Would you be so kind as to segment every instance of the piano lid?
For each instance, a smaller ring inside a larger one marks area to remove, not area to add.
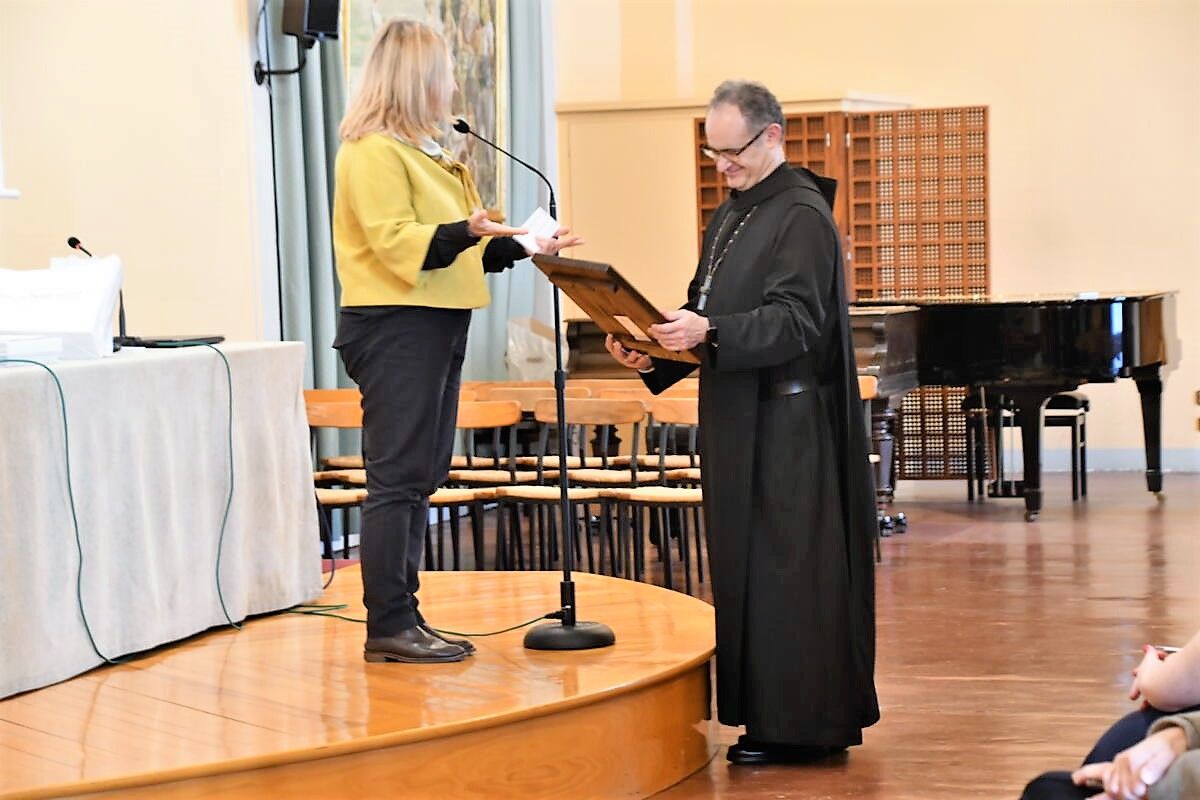
[[[1132,300],[1136,301],[1179,294],[1177,289],[1164,290],[1149,290],[1064,293],[1045,293],[983,294],[948,296],[889,298],[873,298],[851,302],[851,308],[914,306],[918,307],[932,305],[964,304],[985,305],[1024,305],[1031,306],[1100,303],[1107,304]]]

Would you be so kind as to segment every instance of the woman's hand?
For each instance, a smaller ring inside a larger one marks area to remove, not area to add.
[[[584,244],[583,238],[579,236],[568,236],[570,230],[564,227],[558,229],[554,238],[535,237],[539,249],[534,253],[529,254],[556,255],[560,250]]]
[[[480,238],[485,236],[500,237],[509,237],[527,233],[526,229],[508,227],[492,221],[488,218],[486,209],[476,209],[468,218],[468,231],[473,237]]]
[[[1072,778],[1075,785],[1087,785],[1102,781],[1106,797],[1116,800],[1138,800],[1145,797],[1149,786],[1160,780],[1175,759],[1185,751],[1187,744],[1186,735],[1182,728],[1172,726],[1149,736],[1136,745],[1118,754],[1112,763],[1094,764],[1088,765],[1073,773]]]
[[[605,347],[617,362],[631,369],[647,370],[653,367],[653,362],[649,356],[626,348],[617,341],[610,333],[606,338]]]
[[[1142,699],[1142,709],[1148,708],[1151,704],[1142,697],[1144,687],[1148,681],[1152,681],[1154,673],[1162,667],[1163,658],[1156,649],[1149,645],[1143,647],[1144,656],[1138,667],[1132,671],[1133,679],[1130,686],[1129,695],[1130,700]]]

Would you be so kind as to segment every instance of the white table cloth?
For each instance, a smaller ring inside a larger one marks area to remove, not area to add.
[[[227,376],[221,356],[206,347],[167,350],[128,349],[103,360],[51,364],[63,384],[69,425],[70,471],[83,554],[82,603],[98,650],[110,658],[151,648],[227,623],[217,593],[218,540],[230,484]],[[0,366],[0,697],[61,681],[103,663],[87,639],[75,588],[79,562],[69,502],[60,399],[51,376],[37,366]],[[231,362],[233,408],[233,496],[221,551],[220,588],[228,614],[235,620],[316,599],[322,586],[307,426],[302,395],[304,345],[299,343],[225,343],[218,346]]]

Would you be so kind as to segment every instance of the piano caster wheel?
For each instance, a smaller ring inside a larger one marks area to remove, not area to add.
[[[1154,492],[1155,500],[1160,504],[1165,503],[1166,499],[1165,493],[1161,491],[1157,492]]]
[[[1025,515],[1025,522],[1031,522],[1036,521],[1039,512],[1031,511],[1026,510]]]
[[[906,515],[902,512],[899,512],[893,517],[896,533],[902,533],[906,532],[908,523]]]

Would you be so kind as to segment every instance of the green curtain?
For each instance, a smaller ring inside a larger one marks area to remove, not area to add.
[[[541,170],[553,182],[556,176],[556,129],[553,105],[553,54],[549,46],[549,33],[552,29],[551,4],[545,0],[509,0],[508,11],[509,94],[507,105],[509,111],[508,150]],[[507,342],[507,323],[511,319],[531,316],[545,323],[550,324],[550,284],[529,260],[523,260],[504,274],[488,276],[492,297],[491,305],[474,313],[470,333],[468,354],[464,366],[464,379],[491,380],[508,378],[505,356]],[[518,164],[510,164],[507,182],[507,215],[513,225],[521,224],[539,205],[548,209],[548,196],[541,179]]]

